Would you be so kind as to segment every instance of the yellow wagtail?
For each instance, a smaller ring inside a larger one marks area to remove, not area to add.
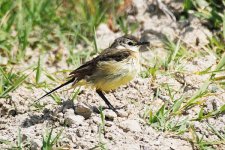
[[[116,109],[114,108],[104,95],[103,92],[108,92],[119,87],[120,86],[125,84],[132,80],[137,74],[139,70],[139,46],[149,44],[149,42],[141,42],[137,40],[137,38],[131,35],[124,35],[124,36],[117,38],[110,47],[102,51],[98,56],[87,62],[75,70],[70,73],[69,80],[66,82],[47,93],[37,100],[39,100],[66,85],[72,82],[72,87],[83,86],[89,86],[96,89],[96,91],[100,97],[104,100],[108,107],[117,113]]]

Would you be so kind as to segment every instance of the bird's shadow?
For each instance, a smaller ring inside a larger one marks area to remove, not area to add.
[[[67,109],[73,109],[74,111],[74,113],[76,108],[74,102],[75,101],[69,100],[65,100],[67,101],[63,101],[60,107],[54,110],[49,109],[45,108],[43,109],[42,113],[34,114],[30,115],[23,121],[21,125],[23,128],[27,128],[35,125],[38,124],[45,123],[43,122],[48,121],[49,124],[55,124],[53,123],[59,121],[60,118],[58,117],[57,116],[58,113],[65,113]],[[92,111],[92,113],[99,114],[100,114],[100,110],[110,109],[107,107],[101,106],[99,107],[95,106],[91,106],[86,104]],[[74,114],[75,116],[75,112]]]
[[[54,110],[49,109],[45,108],[43,109],[42,113],[29,115],[28,119],[27,117],[22,123],[21,126],[25,128],[32,126],[36,124],[38,124],[42,123],[46,121],[49,121],[49,123],[54,123],[54,122],[59,120],[59,119],[55,114],[61,113],[59,112],[66,113],[64,112],[68,109],[72,109],[71,108],[75,110],[74,102],[71,100],[65,100],[67,101],[63,101],[60,107]]]
[[[47,120],[49,121],[53,121],[54,120],[52,115],[53,113],[54,112],[50,110],[45,108],[43,111],[43,113],[39,115],[39,114],[28,115],[30,116],[23,121],[21,126],[25,128],[32,126],[36,124],[38,124],[42,123]]]

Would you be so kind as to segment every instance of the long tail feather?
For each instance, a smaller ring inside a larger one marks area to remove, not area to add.
[[[49,95],[59,89],[65,86],[66,85],[70,84],[70,83],[74,82],[75,78],[72,78],[72,79],[64,83],[52,90],[48,92],[44,95],[38,99],[34,101],[36,102],[45,97]]]

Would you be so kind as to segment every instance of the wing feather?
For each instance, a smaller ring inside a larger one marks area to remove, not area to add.
[[[123,60],[130,56],[131,54],[130,50],[125,49],[121,50],[120,48],[120,50],[112,48],[109,48],[105,50],[96,57],[79,67],[75,70],[70,73],[70,77],[74,77],[79,79],[79,80],[84,78],[85,76],[89,76],[93,74],[96,69],[97,66],[99,62],[113,61],[111,62],[116,61],[118,62]]]

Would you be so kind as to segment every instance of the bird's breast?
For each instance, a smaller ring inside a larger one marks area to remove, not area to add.
[[[93,75],[89,77],[88,82],[92,84],[96,89],[99,89],[103,91],[109,91],[113,89],[115,89],[122,85],[126,84],[130,81],[136,76],[139,71],[139,60],[138,55],[134,54],[121,61],[101,62],[99,63],[96,71]]]

